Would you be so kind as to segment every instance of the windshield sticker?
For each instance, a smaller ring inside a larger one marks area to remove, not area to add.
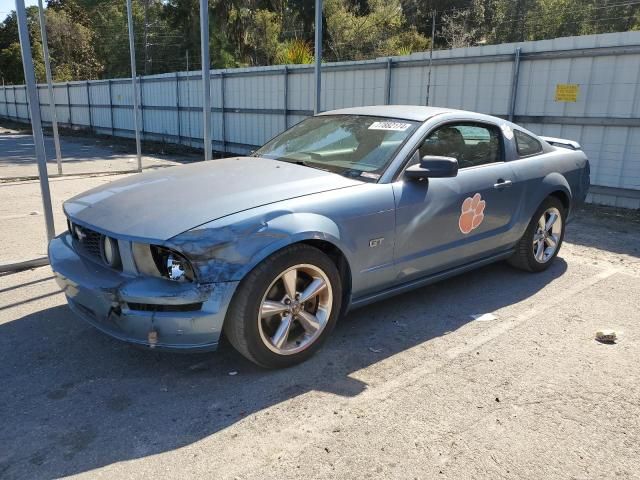
[[[513,130],[506,124],[502,124],[501,127],[502,130],[504,135],[508,140],[512,140],[514,135],[513,132]]]
[[[484,218],[485,201],[481,199],[480,193],[476,193],[473,197],[467,197],[462,204],[461,210],[461,214],[459,218],[459,229],[463,234],[467,234],[480,226]]]
[[[411,125],[411,124],[399,122],[389,121],[381,121],[379,122],[375,122],[369,126],[369,130],[375,130],[396,131],[404,131],[408,129]]]
[[[363,172],[359,175],[362,177],[378,180],[381,176],[380,174],[377,174],[369,172]]]

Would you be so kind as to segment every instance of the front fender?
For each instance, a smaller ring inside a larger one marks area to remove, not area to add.
[[[215,221],[179,235],[167,242],[167,246],[185,253],[190,259],[198,273],[198,280],[202,282],[216,282],[239,281],[260,262],[276,251],[289,245],[307,240],[322,240],[332,244],[343,252],[348,261],[352,254],[354,246],[350,246],[343,241],[339,226],[328,217],[313,213],[298,213],[285,211],[271,213],[268,218],[253,218],[238,222],[233,222],[223,225]]]

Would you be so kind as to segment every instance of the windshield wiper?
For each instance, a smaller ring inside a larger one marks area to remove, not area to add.
[[[288,163],[292,163],[298,165],[316,169],[329,172],[330,170],[320,167],[315,164],[302,160],[300,160],[288,159],[284,157],[281,157],[276,160],[284,161]]]

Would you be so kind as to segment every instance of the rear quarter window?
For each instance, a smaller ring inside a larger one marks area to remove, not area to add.
[[[525,133],[518,130],[514,130],[514,134],[516,143],[517,151],[520,156],[528,156],[537,154],[542,152],[542,145],[538,140],[531,136]]]

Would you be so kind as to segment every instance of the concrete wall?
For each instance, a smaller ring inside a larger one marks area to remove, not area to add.
[[[592,201],[640,209],[640,32],[626,32],[436,51],[431,72],[430,104],[477,111],[513,119],[536,133],[576,140],[582,144],[592,163],[592,183],[598,187]],[[283,130],[313,113],[313,69],[309,66],[277,66],[211,71],[213,149],[241,154],[249,152]],[[376,59],[370,61],[323,64],[322,106],[324,110],[351,106],[381,104],[425,104],[429,74],[428,53],[420,53],[407,56]],[[180,73],[141,77],[142,138],[202,146],[201,72]],[[68,126],[89,128],[98,133],[133,137],[132,87],[129,79],[110,80],[56,84],[54,90],[58,121]],[[0,117],[28,121],[25,90],[22,86],[0,88]],[[563,83],[579,84],[579,93],[576,102],[555,101],[556,86]],[[43,84],[39,88],[43,121],[50,121],[48,90]]]

